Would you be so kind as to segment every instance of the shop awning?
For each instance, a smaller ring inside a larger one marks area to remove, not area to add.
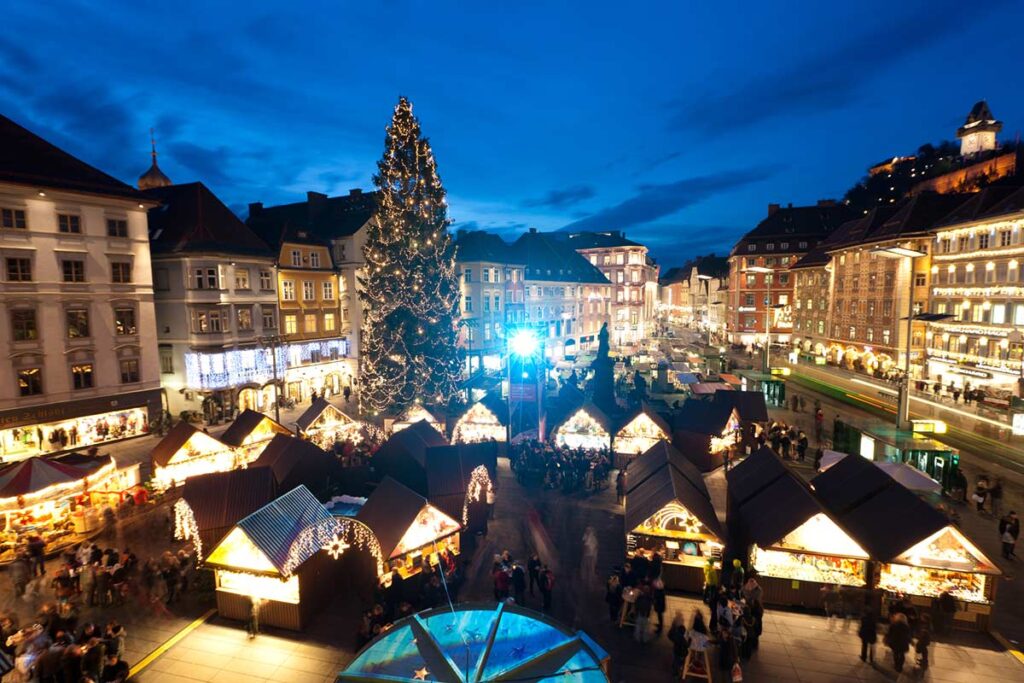
[[[290,430],[281,425],[265,414],[249,409],[245,409],[220,436],[221,441],[233,447],[239,447],[243,445],[248,437],[258,430],[264,430],[268,436],[274,434],[291,434]]]
[[[259,467],[200,475],[188,479],[183,488],[182,498],[186,501],[191,509],[205,547],[211,547],[219,541],[221,537],[213,537],[207,532],[228,529],[247,516],[266,505],[277,497],[277,484],[271,469]]]
[[[742,380],[734,374],[729,374],[723,373],[718,376],[722,381],[735,386],[742,386]]]
[[[341,466],[337,459],[312,443],[296,437],[278,434],[274,437],[250,467],[255,468],[264,467],[271,470],[277,482],[278,491],[289,491],[297,487],[304,485],[316,491],[322,491],[331,480],[341,477]]]
[[[627,532],[634,530],[651,517],[671,503],[676,502],[698,519],[708,531],[718,539],[724,539],[724,534],[707,491],[701,480],[699,487],[672,465],[662,469],[631,490],[627,497],[625,512],[625,525]]]

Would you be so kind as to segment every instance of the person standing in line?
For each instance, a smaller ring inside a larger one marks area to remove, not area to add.
[[[539,587],[542,594],[543,604],[543,610],[546,614],[551,610],[552,596],[555,578],[553,573],[549,567],[545,564],[541,570],[539,580]]]
[[[1015,545],[1019,536],[1020,526],[1020,522],[1015,511],[1011,510],[1007,515],[1000,520],[998,528],[1002,545],[1002,555],[1004,559],[1015,560]]]
[[[980,478],[978,481],[972,498],[976,506],[976,511],[980,513],[984,513],[984,506],[987,496],[988,491],[987,480]]]
[[[800,463],[805,462],[806,453],[809,446],[809,442],[806,434],[801,430],[798,435],[797,446],[797,458]]]
[[[877,618],[872,607],[868,606],[864,610],[861,617],[858,635],[861,641],[861,652],[860,657],[862,661],[866,661],[874,662],[878,628]]]
[[[542,565],[538,553],[533,553],[528,560],[527,567],[529,578],[529,591],[531,596],[534,595],[534,587],[536,584],[539,588],[539,578]]]
[[[620,469],[620,470],[616,478],[616,488],[617,504],[622,505],[625,498],[625,490],[626,478],[625,471]]]
[[[892,650],[895,671],[898,673],[902,672],[905,661],[906,654],[909,649],[911,641],[911,632],[906,615],[902,613],[896,613],[892,617],[888,632],[885,638],[885,643]]]
[[[922,623],[918,632],[915,646],[915,650],[917,657],[917,666],[921,674],[928,669],[929,663],[929,659],[928,648],[931,643],[931,633],[926,618],[922,618]]]

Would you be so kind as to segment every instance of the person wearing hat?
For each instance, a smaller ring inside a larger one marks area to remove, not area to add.
[[[741,560],[737,558],[732,560],[732,568],[730,580],[730,586],[733,591],[738,592],[742,589],[745,581],[745,572]]]

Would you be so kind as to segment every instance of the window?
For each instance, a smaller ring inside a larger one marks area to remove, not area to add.
[[[787,242],[784,242],[780,243],[780,249],[784,251],[785,251],[789,249],[789,243]]]
[[[624,265],[625,261],[624,254],[618,252],[615,256],[615,264],[618,265]]]
[[[71,339],[82,338],[86,338],[90,336],[88,311],[83,309],[66,310],[65,316],[66,318],[67,338]]]
[[[991,234],[989,233],[983,233],[978,236],[978,249],[986,249],[990,246]]]
[[[281,281],[281,301],[295,301],[295,285],[294,281],[288,280]]]
[[[18,383],[20,396],[29,396],[38,395],[43,393],[40,368],[23,369],[18,371]]]
[[[809,244],[805,241],[800,241],[798,244],[798,248],[801,250],[806,250]]]
[[[481,278],[482,282],[490,282],[490,268],[481,268]]]
[[[193,273],[193,285],[195,289],[218,289],[218,273],[216,268],[196,268]]]
[[[330,301],[334,299],[334,283],[330,281],[326,281],[322,283],[322,298],[327,301]]]
[[[21,341],[35,341],[38,337],[35,310],[29,309],[16,309],[11,311],[12,340],[16,342]]]
[[[128,224],[126,219],[122,219],[108,218],[106,221],[108,237],[123,238],[128,238]]]
[[[485,292],[482,298],[483,302],[483,312],[488,313],[490,312],[490,308],[491,300],[487,292]]]
[[[331,312],[324,313],[324,332],[331,332],[335,331],[336,327],[336,318],[335,314]]]
[[[343,324],[349,322],[349,310],[346,306],[346,308],[342,308],[342,320]]]
[[[493,307],[496,312],[500,312],[500,295],[494,295],[494,302]]]
[[[756,276],[751,274],[746,274],[746,287],[754,287],[756,284]]]
[[[241,307],[236,310],[237,327],[239,331],[248,331],[253,329],[252,312],[252,308],[247,306],[245,307]]]
[[[766,246],[766,250],[769,251],[774,251],[775,249],[775,244],[773,243],[767,243]]]
[[[285,334],[297,334],[297,315],[289,314],[284,317]]]
[[[163,374],[174,374],[173,353],[173,347],[169,345],[159,345],[159,357],[161,372]]]
[[[996,304],[992,306],[991,312],[992,318],[991,322],[994,324],[1005,324],[1006,320],[1006,304]]]
[[[824,321],[820,320],[819,320],[817,324],[817,333],[820,334],[824,334]]]
[[[875,312],[876,302],[870,301],[867,305],[867,318],[874,318]]]
[[[265,305],[261,307],[262,315],[262,325],[264,329],[273,329],[277,328],[275,310],[273,306]]]
[[[999,246],[1002,247],[1010,246],[1012,237],[1010,230],[1001,230],[999,233]]]
[[[464,273],[464,282],[468,283],[472,282],[472,268],[465,268]]]
[[[883,342],[884,345],[889,345],[890,341],[890,330],[886,329],[887,330],[883,330],[882,334]]]
[[[85,275],[84,271],[85,265],[83,260],[62,260],[62,270],[63,282],[68,283],[80,283],[85,282]]]
[[[747,244],[748,252],[754,252],[756,248],[755,244]]]
[[[27,258],[6,258],[7,276],[7,280],[11,282],[32,282],[32,266],[31,259]]]
[[[866,331],[866,339],[869,343],[874,341],[874,329],[869,327]]]
[[[132,282],[132,264],[129,262],[111,262],[111,279],[113,283],[127,284]]]
[[[223,322],[221,312],[217,310],[209,311],[209,328],[211,332],[219,332],[223,331]]]
[[[307,333],[317,332],[317,315],[311,313],[304,315],[304,331]]]
[[[320,253],[315,251],[311,252],[309,256],[310,262],[310,267],[315,268],[320,268]]]
[[[779,273],[779,284],[784,286],[789,284],[789,273]]]
[[[114,308],[114,321],[115,333],[118,335],[133,335],[137,334],[136,317],[135,309],[131,307]]]
[[[969,236],[961,236],[958,241],[958,250],[962,252],[968,251],[969,247]]]
[[[73,381],[73,389],[77,390],[93,388],[93,366],[90,364],[77,364],[71,366],[72,377]]]
[[[269,291],[273,289],[272,282],[272,275],[271,271],[265,270],[260,270],[259,279],[260,289],[264,291]]]
[[[303,300],[310,301],[315,299],[315,289],[313,281],[303,281]]]
[[[81,221],[80,216],[69,214],[58,214],[58,224],[59,232],[71,234],[81,234]]]
[[[209,331],[209,320],[207,312],[203,311],[193,311],[192,318],[192,330],[196,333],[205,333]]]
[[[914,287],[922,287],[926,285],[926,277],[927,277],[925,273],[914,273]]]
[[[302,255],[300,250],[291,250],[291,265],[301,267],[302,265]]]
[[[744,305],[749,307],[755,305],[755,298],[753,294],[744,294]]]
[[[120,369],[121,383],[123,384],[136,383],[140,381],[139,374],[139,361],[136,359],[124,359],[120,361]]]
[[[0,210],[0,227],[10,229],[27,229],[25,210],[19,209],[15,209],[5,208]]]
[[[467,295],[464,299],[464,312],[472,312],[473,309],[472,304],[472,297]]]
[[[235,273],[235,290],[250,290],[250,273],[248,269],[242,268],[236,268]]]

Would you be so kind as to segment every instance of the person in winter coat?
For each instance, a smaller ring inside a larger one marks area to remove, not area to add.
[[[674,615],[667,636],[673,647],[673,667],[672,672],[674,677],[678,675],[679,670],[683,663],[689,643],[681,611],[677,610]]]
[[[719,578],[719,571],[716,566],[714,559],[708,558],[704,567],[704,602],[711,605],[713,598],[718,594]]]
[[[608,605],[609,615],[610,620],[614,623],[619,620],[623,600],[622,595],[623,590],[619,576],[614,574],[608,578],[606,585],[606,593],[605,600]]]
[[[929,661],[928,648],[931,642],[931,634],[930,629],[927,623],[922,623],[921,627],[918,632],[917,639],[915,646],[915,651],[918,659],[917,664],[919,669],[923,672],[929,667]]]
[[[543,565],[540,575],[539,582],[539,588],[541,592],[543,600],[543,611],[546,613],[550,611],[552,602],[552,595],[555,578],[553,573],[547,565]]]
[[[911,630],[905,615],[901,613],[896,613],[892,618],[889,629],[885,639],[885,643],[892,651],[894,662],[894,667],[897,673],[902,672],[906,655],[911,643]]]
[[[874,610],[870,607],[866,607],[863,612],[861,617],[858,635],[861,641],[861,651],[860,658],[864,661],[869,661],[874,662],[874,655],[877,638],[878,623]]]
[[[527,563],[527,567],[529,576],[529,591],[531,596],[534,595],[534,586],[539,584],[539,580],[542,563],[541,562],[538,553],[533,553],[530,557]]]
[[[648,636],[650,619],[653,606],[652,591],[649,585],[645,585],[641,587],[635,603],[635,616],[634,639],[641,644],[646,644]]]
[[[654,579],[651,584],[652,592],[653,609],[657,616],[656,633],[660,634],[663,630],[664,626],[664,615],[666,608],[666,592],[663,580],[659,577]]]
[[[525,605],[525,595],[527,587],[527,582],[526,573],[521,565],[517,563],[513,566],[511,581],[514,597],[517,605]]]

